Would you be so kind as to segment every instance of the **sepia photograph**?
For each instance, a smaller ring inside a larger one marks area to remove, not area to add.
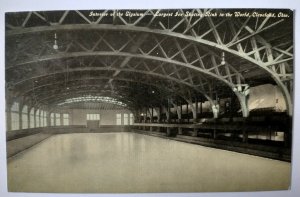
[[[5,95],[7,192],[53,193],[169,193],[278,191],[291,189],[294,99],[294,9],[223,8],[183,8],[179,9],[145,9],[45,10],[5,11],[5,66],[3,70],[5,77]]]

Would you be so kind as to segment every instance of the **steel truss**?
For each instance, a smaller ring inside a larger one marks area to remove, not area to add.
[[[166,10],[170,12],[177,12],[181,17],[172,17],[172,22],[166,17],[160,17],[155,14],[164,10],[143,10],[143,15],[136,17],[128,17],[120,15],[109,17],[110,13],[116,13],[120,10],[106,10],[101,12],[99,17],[89,17],[90,11],[66,11],[57,13],[45,12],[30,12],[21,14],[16,21],[6,20],[6,35],[8,40],[17,38],[24,41],[15,44],[7,57],[6,73],[14,69],[21,69],[29,66],[33,68],[43,65],[48,65],[58,60],[62,65],[69,59],[77,58],[79,59],[88,57],[91,61],[86,65],[92,71],[103,70],[114,71],[104,88],[111,87],[112,82],[123,72],[143,73],[152,76],[164,78],[190,87],[205,95],[207,99],[213,102],[212,95],[213,90],[212,79],[216,79],[231,88],[239,99],[244,116],[248,116],[247,97],[246,93],[248,70],[244,65],[255,69],[264,71],[273,78],[282,91],[286,102],[288,115],[292,114],[291,85],[293,81],[293,40],[290,36],[290,29],[284,32],[280,31],[268,38],[264,35],[277,28],[281,29],[286,20],[282,18],[252,18],[240,19],[230,18],[196,17],[192,14],[204,14],[208,12],[220,12],[220,10],[192,9],[190,17],[185,15],[185,10]],[[58,33],[58,38],[64,34],[72,38],[57,40],[63,42],[63,47],[58,50],[54,50],[51,45],[54,32]],[[12,87],[40,76],[33,73],[32,77],[27,78],[22,77],[8,82]],[[107,63],[104,68],[98,68],[99,63],[97,59],[102,57],[114,57],[115,61]],[[120,32],[120,36],[126,38],[124,42],[117,42],[109,36],[113,33]],[[80,31],[89,32],[92,37],[89,42],[89,37],[82,38],[78,35]],[[223,51],[226,56],[226,62],[221,64]],[[78,70],[86,71],[84,67],[66,71],[68,72]],[[60,73],[66,73],[63,69]],[[281,42],[276,41],[283,38]]]

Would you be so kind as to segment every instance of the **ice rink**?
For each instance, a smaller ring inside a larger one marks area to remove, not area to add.
[[[19,192],[85,192],[91,193],[130,192],[200,192],[233,191],[276,190],[288,189],[290,184],[290,173],[291,167],[290,163],[216,149],[139,134],[121,132],[123,133],[91,133],[54,135],[37,145],[9,159],[8,164],[8,191]]]

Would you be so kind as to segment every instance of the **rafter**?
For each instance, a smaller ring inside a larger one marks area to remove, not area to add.
[[[13,67],[18,66],[20,66],[26,63],[26,64],[33,63],[38,61],[39,62],[50,60],[65,58],[75,57],[94,56],[122,56],[129,59],[133,57],[138,58],[153,60],[155,60],[159,62],[163,62],[177,65],[178,66],[182,66],[186,68],[201,72],[201,73],[206,74],[219,80],[224,82],[226,84],[234,86],[234,85],[229,83],[223,76],[215,74],[214,72],[211,72],[206,69],[203,69],[189,64],[176,61],[175,60],[167,59],[159,57],[145,56],[147,55],[132,54],[120,52],[116,53],[117,52],[77,52],[73,53],[63,54],[59,54],[43,57],[39,57],[41,58],[28,62],[20,62],[20,64],[17,64]]]
[[[77,32],[81,30],[92,32],[91,37],[85,41],[73,39],[68,43],[64,43],[66,48],[62,47],[64,51],[54,50],[51,45],[52,41],[46,41],[34,40],[29,50],[26,50],[26,45],[21,47],[17,44],[7,61],[6,72],[13,73],[13,68],[25,73],[28,68],[38,71],[43,71],[36,64],[46,65],[55,64],[59,61],[63,62],[67,59],[79,58],[84,59],[91,58],[95,60],[85,62],[84,66],[94,66],[94,62],[101,62],[108,67],[113,67],[117,68],[112,76],[117,78],[122,69],[128,69],[128,65],[135,66],[132,62],[140,61],[143,69],[149,73],[166,75],[193,85],[197,88],[207,86],[201,80],[194,78],[194,74],[198,77],[205,75],[214,78],[232,88],[244,82],[243,76],[239,68],[239,63],[260,69],[273,78],[283,92],[288,108],[288,113],[291,113],[291,97],[289,90],[285,84],[288,79],[292,80],[291,71],[293,56],[292,41],[287,39],[279,44],[277,40],[271,43],[267,39],[262,37],[274,27],[281,27],[284,21],[289,20],[284,18],[276,19],[271,18],[253,19],[247,18],[243,21],[239,18],[235,19],[206,17],[196,19],[192,16],[175,17],[171,26],[165,17],[155,17],[156,10],[144,10],[142,16],[132,18],[115,15],[108,20],[103,20],[103,15],[92,21],[86,16],[87,11],[70,11],[82,24],[77,24],[69,21],[69,11],[65,11],[58,17],[47,17],[47,12],[29,12],[21,16],[16,23],[7,19],[6,28],[6,37],[12,40],[16,38],[25,40],[28,35],[42,32],[45,37],[54,32]],[[128,35],[125,42],[117,45],[104,34],[100,35],[101,31],[107,32],[112,31],[120,31]],[[145,40],[151,40],[146,37],[140,44],[136,39],[142,35],[150,35],[155,44],[149,42],[144,46]],[[226,53],[226,65],[219,65],[220,56],[219,51]],[[174,41],[172,45],[176,50],[169,50],[165,41],[170,38]],[[107,51],[96,51],[102,42]],[[197,9],[190,12],[204,13],[208,10]],[[99,60],[103,55],[112,60],[105,61]],[[32,26],[34,19],[38,21],[38,26]],[[178,84],[171,82],[170,86],[176,88]],[[160,54],[151,54],[155,50],[159,50]],[[170,65],[174,65],[178,70],[170,69]],[[33,47],[40,42],[42,46]],[[210,27],[202,31],[201,27]],[[186,76],[178,74],[184,71]],[[114,79],[109,79],[109,86]],[[233,67],[229,61],[235,62]],[[55,65],[51,69],[59,69]],[[149,43],[152,49],[147,49]],[[102,14],[108,13],[106,9]],[[230,30],[231,36],[226,31]],[[183,9],[177,11],[183,13]],[[275,32],[275,36],[281,32]],[[151,65],[156,63],[160,66]],[[96,40],[91,44],[92,39]],[[8,80],[18,80],[12,78]]]

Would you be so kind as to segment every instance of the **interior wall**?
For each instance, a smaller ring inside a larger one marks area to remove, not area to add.
[[[274,109],[275,111],[280,112],[286,111],[286,106],[285,101],[283,95],[278,86],[270,84],[264,84],[259,86],[251,87],[250,90],[249,98],[248,102],[249,110],[268,108]],[[202,105],[202,111],[205,112],[210,112],[211,110],[211,106],[209,102],[205,101]],[[228,99],[226,97],[225,99],[221,99],[219,104],[220,106],[221,112],[224,107],[225,107],[225,103]],[[182,114],[186,114],[186,104],[182,106]],[[171,108],[170,111],[173,113],[177,113],[175,108]],[[188,111],[191,112],[191,106],[189,105]],[[198,103],[198,109],[200,109],[200,103]]]
[[[277,86],[270,84],[266,84],[258,86],[250,88],[250,92],[248,104],[249,106],[249,110],[265,108],[272,108],[276,110],[277,111],[284,111],[286,110],[286,106],[285,101],[283,95]]]
[[[132,113],[131,111],[127,110],[101,110],[83,109],[73,109],[71,110],[70,111],[70,124],[73,125],[86,125],[87,123],[86,117],[88,113],[91,114],[100,114],[100,125],[116,125],[116,114],[122,114],[122,125],[124,124],[123,121],[123,114],[127,113],[128,114]]]

